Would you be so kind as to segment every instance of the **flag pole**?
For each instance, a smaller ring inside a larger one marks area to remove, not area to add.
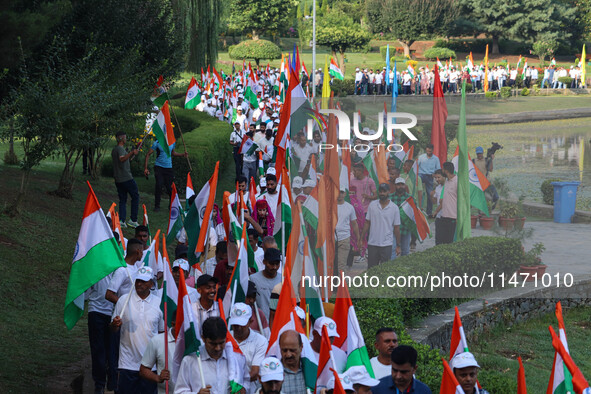
[[[324,276],[328,276],[327,256],[326,251],[326,241],[327,243],[326,239],[322,247],[323,259]],[[324,286],[325,300],[325,302],[328,302],[329,297],[328,296],[328,287],[326,286]]]
[[[261,322],[260,314],[258,308],[258,306],[255,299],[254,304],[255,313],[257,321],[257,322],[259,329],[260,334],[264,336],[265,336],[262,325],[262,320]]]
[[[198,361],[198,367],[200,374],[201,385],[203,389],[206,387],[203,370],[201,358],[200,353],[197,357]]]
[[[168,318],[167,309],[167,304],[168,304],[165,300],[164,305],[164,315],[165,327],[166,329],[164,334],[165,360],[165,364],[164,369],[168,370],[168,350],[169,352],[168,345],[168,331],[167,316]],[[165,390],[166,394],[170,393],[169,392],[169,381],[168,378],[165,382]]]
[[[170,107],[172,111],[175,118],[175,121],[179,129],[179,134],[180,134],[184,149],[185,153],[187,153],[187,150],[183,134],[179,123],[176,114],[172,105],[170,105]],[[186,157],[190,171],[191,173],[192,171],[192,167],[189,159],[188,156]],[[166,93],[169,102],[170,104],[170,98],[167,90]]]

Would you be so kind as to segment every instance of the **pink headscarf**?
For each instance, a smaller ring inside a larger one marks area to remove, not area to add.
[[[219,224],[223,223],[223,218],[222,220],[221,214],[219,210],[219,206],[216,204],[214,204],[213,208],[216,213],[217,213],[216,217],[216,221],[215,225],[219,225]]]
[[[253,213],[253,217],[256,222],[260,224],[258,216],[258,209],[262,209],[266,208],[268,213],[266,219],[267,235],[272,236],[273,234],[274,223],[275,221],[274,217],[268,203],[266,199],[261,199],[256,201],[256,208]]]

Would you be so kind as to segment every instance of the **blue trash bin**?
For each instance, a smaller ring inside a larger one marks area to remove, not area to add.
[[[581,183],[577,181],[571,182],[554,182],[550,183],[554,186],[554,222],[559,223],[571,223],[575,212],[577,188]]]

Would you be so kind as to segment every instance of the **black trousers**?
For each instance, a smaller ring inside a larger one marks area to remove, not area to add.
[[[166,192],[170,198],[172,191],[172,184],[174,181],[174,173],[172,168],[165,168],[157,166],[154,166],[155,180],[156,180],[155,189],[155,208],[159,208],[160,206],[162,191],[163,187],[165,188]]]
[[[368,269],[372,267],[388,261],[391,259],[392,251],[392,245],[383,247],[377,246],[368,245]]]
[[[117,378],[117,357],[115,349],[116,341],[116,336],[110,329],[110,324],[111,316],[96,312],[88,312],[88,329],[90,346],[92,363],[92,376],[95,383],[95,388],[98,389],[107,387],[109,391],[114,389]]]
[[[456,225],[456,219],[440,217],[436,219],[435,225],[436,229],[435,239],[436,245],[449,243],[453,243],[455,233]]]
[[[241,174],[242,176],[242,155],[240,155],[239,151],[240,147],[238,146],[234,146],[233,149],[233,156],[235,164],[236,176],[237,179]]]

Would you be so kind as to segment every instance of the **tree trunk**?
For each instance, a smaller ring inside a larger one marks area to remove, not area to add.
[[[63,198],[72,199],[72,193],[74,184],[75,174],[75,168],[78,161],[81,155],[81,150],[72,148],[64,153],[65,163],[60,179],[57,190],[51,193],[55,195]]]
[[[492,38],[492,54],[499,54],[499,46],[498,44],[499,40],[499,36],[497,35],[493,35]]]
[[[23,169],[21,179],[21,183],[19,191],[13,203],[4,210],[4,213],[11,217],[15,217],[20,215],[23,206],[30,175],[30,169]]]
[[[416,40],[404,40],[398,39],[398,40],[401,44],[404,50],[404,56],[410,57],[410,47],[414,42]]]
[[[14,132],[12,126],[12,119],[9,126],[10,127],[9,146],[9,150],[5,153],[4,160],[5,164],[10,165],[14,165],[18,164],[18,157],[17,157],[15,152],[14,151]]]
[[[259,40],[259,33],[255,30],[253,28],[252,33],[252,39],[255,40]]]
[[[344,53],[345,53],[344,51],[340,51],[339,53],[340,57],[339,58],[339,63],[340,61],[339,67],[344,76],[346,71],[345,68],[345,64]]]

